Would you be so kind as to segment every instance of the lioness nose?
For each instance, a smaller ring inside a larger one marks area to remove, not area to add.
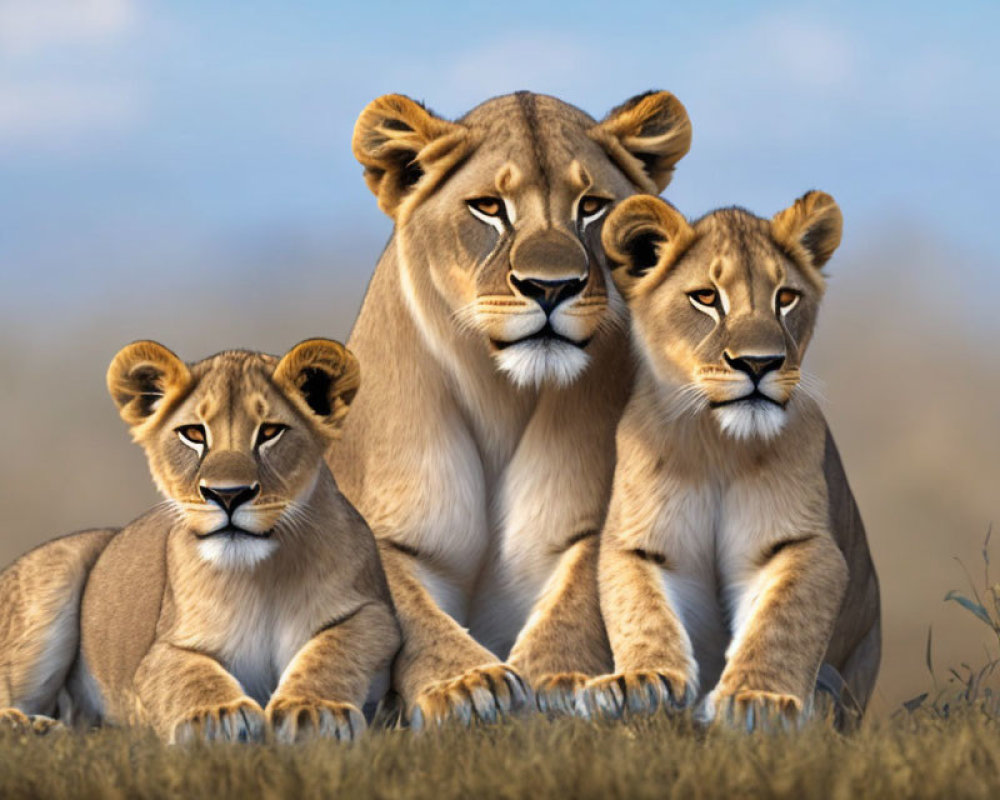
[[[261,490],[258,482],[251,485],[228,487],[218,487],[200,486],[200,492],[205,501],[216,504],[230,515],[240,506],[250,502],[256,498]]]
[[[581,293],[586,285],[586,278],[576,279],[548,280],[536,278],[520,278],[511,274],[511,281],[515,289],[525,297],[533,300],[538,303],[546,315],[550,314],[560,303]]]
[[[745,373],[756,383],[769,372],[780,369],[786,358],[782,355],[752,356],[742,356],[734,357],[725,352],[724,358],[731,368]]]

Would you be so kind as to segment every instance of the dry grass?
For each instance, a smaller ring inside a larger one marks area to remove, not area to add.
[[[721,732],[699,733],[686,724],[660,717],[622,725],[595,725],[576,720],[532,720],[470,731],[451,729],[419,736],[406,731],[378,732],[352,747],[323,743],[298,747],[221,745],[186,748],[164,746],[150,738],[112,729],[83,736],[67,734],[38,738],[0,735],[0,796],[5,798],[158,797],[258,796],[262,797],[439,798],[656,797],[710,798],[759,797],[1000,797],[1000,723],[987,715],[969,710],[948,720],[927,714],[879,722],[847,738],[818,726],[797,735],[742,735]]]

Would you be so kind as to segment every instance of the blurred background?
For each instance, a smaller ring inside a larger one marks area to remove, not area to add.
[[[0,563],[53,535],[88,526],[125,523],[156,500],[146,467],[104,391],[104,370],[118,348],[136,338],[156,338],[192,361],[228,346],[281,352],[310,334],[347,338],[373,266],[392,228],[366,188],[349,148],[353,122],[366,103],[383,92],[403,92],[454,118],[492,95],[523,88],[559,96],[599,118],[623,99],[650,88],[670,89],[686,104],[694,124],[694,144],[665,195],[691,216],[734,202],[769,216],[812,187],[833,193],[845,214],[845,241],[833,261],[825,309],[806,366],[824,380],[827,412],[866,522],[883,588],[886,654],[873,708],[884,714],[932,684],[924,663],[927,628],[933,625],[935,667],[984,662],[984,640],[970,615],[942,600],[947,590],[966,585],[959,558],[982,580],[981,546],[991,520],[1000,521],[1000,247],[994,193],[1000,179],[1000,59],[997,54],[1000,6],[991,0],[952,3],[797,2],[793,3],[531,2],[422,4],[177,0],[0,0],[0,494]]]

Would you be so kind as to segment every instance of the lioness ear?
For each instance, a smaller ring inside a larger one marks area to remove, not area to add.
[[[655,286],[670,267],[694,241],[695,232],[683,216],[674,208],[660,198],[647,195],[635,195],[626,199],[611,212],[602,229],[602,243],[611,264],[613,280],[624,297],[628,299]]]
[[[841,242],[843,219],[839,207],[830,195],[817,191],[810,191],[797,200],[792,206],[776,214],[771,221],[771,229],[774,239],[795,255],[819,269],[829,260]]]
[[[130,427],[136,428],[156,414],[163,406],[165,400],[182,392],[190,384],[191,376],[185,363],[170,350],[154,341],[137,341],[123,348],[112,360],[106,377],[108,390],[117,407],[122,418]]]
[[[651,194],[658,194],[670,183],[675,164],[690,150],[692,133],[690,120],[684,106],[671,93],[664,91],[652,91],[631,98],[611,111],[604,120],[591,130],[591,136],[597,140],[636,186]]]
[[[355,157],[364,166],[366,183],[378,199],[379,207],[390,216],[396,219],[401,205],[410,196],[430,190],[457,162],[467,150],[467,128],[437,117],[422,105],[402,95],[389,94],[372,101],[359,116],[354,129],[352,146]]]
[[[271,379],[286,391],[291,399],[299,403],[304,411],[319,422],[321,429],[332,438],[336,436],[349,407],[355,396],[360,384],[360,369],[357,359],[348,349],[338,342],[327,339],[317,338],[304,341],[294,347],[280,360]]]

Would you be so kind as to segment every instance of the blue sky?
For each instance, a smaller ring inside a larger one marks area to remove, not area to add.
[[[390,227],[367,192],[348,146],[355,117],[378,94],[397,90],[423,100],[442,115],[457,116],[491,95],[524,88],[558,95],[597,116],[632,94],[652,87],[670,89],[686,104],[694,124],[694,144],[666,195],[691,216],[733,202],[770,215],[810,187],[830,191],[845,209],[847,247],[862,247],[888,230],[916,231],[953,255],[960,280],[985,278],[1000,287],[993,269],[1000,244],[993,193],[1000,180],[1000,2],[934,3],[741,3],[553,2],[455,3],[211,2],[207,0],[0,0],[0,269],[8,278],[2,306],[30,306],[60,295],[98,302],[104,287],[126,275],[140,284],[166,271],[182,282],[212,269],[236,269],[268,246],[357,250],[357,269],[369,270]]]

